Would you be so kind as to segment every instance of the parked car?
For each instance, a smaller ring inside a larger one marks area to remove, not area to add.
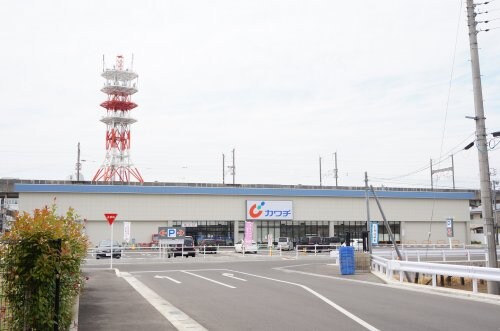
[[[202,253],[217,253],[217,241],[214,239],[204,239],[200,241],[198,245],[199,247],[199,252]]]
[[[293,250],[294,246],[292,240],[288,237],[279,237],[277,244],[278,248],[282,250]]]
[[[195,257],[196,255],[196,250],[194,244],[194,240],[191,236],[186,236],[183,241],[183,243],[175,244],[168,245],[167,250],[167,256],[168,258],[172,257],[181,256],[190,257],[188,256]]]
[[[245,241],[241,240],[234,245],[235,249],[235,252],[240,253],[244,252],[247,253],[252,253],[257,254],[258,248],[257,244],[254,240],[250,243],[245,243],[243,242]]]
[[[96,259],[98,259],[106,257],[111,257],[111,247],[113,247],[113,258],[119,259],[122,255],[122,246],[116,241],[111,242],[111,240],[101,240],[96,248]]]
[[[317,235],[307,235],[304,237],[300,237],[299,241],[298,245],[303,246],[298,249],[305,250],[308,252],[322,252],[321,248],[323,247],[321,243],[321,237]]]

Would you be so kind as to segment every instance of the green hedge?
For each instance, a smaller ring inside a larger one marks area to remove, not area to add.
[[[79,293],[84,281],[79,267],[86,255],[88,244],[86,236],[82,234],[82,227],[76,220],[76,214],[70,208],[64,216],[57,216],[55,204],[54,206],[35,210],[32,215],[25,212],[18,216],[12,226],[11,231],[4,235],[1,255],[3,256],[2,266],[4,295],[7,300],[8,308],[11,317],[9,329],[16,330],[67,330],[72,320],[72,307]],[[54,311],[57,276],[60,280],[60,313],[58,318]],[[54,325],[59,319],[59,326]]]

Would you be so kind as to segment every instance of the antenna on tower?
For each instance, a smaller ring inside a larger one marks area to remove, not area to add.
[[[131,58],[131,66],[130,70],[133,71],[134,56],[133,52]]]
[[[105,69],[105,56],[104,53],[102,57],[103,63],[103,73]]]

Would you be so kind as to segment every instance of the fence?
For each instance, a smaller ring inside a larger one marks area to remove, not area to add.
[[[55,269],[53,280],[47,282],[31,281],[27,281],[25,277],[19,277],[19,274],[29,272],[29,266],[20,272],[19,267],[6,263],[6,256],[20,243],[16,242],[8,242],[2,241],[0,244],[0,330],[19,330],[48,329],[45,327],[40,328],[37,324],[39,316],[43,313],[45,316],[45,321],[49,320],[48,323],[53,325],[53,330],[59,330],[61,289],[62,278]],[[51,246],[57,251],[57,260],[59,261],[61,250],[61,239],[50,241]],[[41,292],[52,294],[46,296],[40,297]],[[11,300],[8,298],[17,298]],[[19,301],[20,296],[23,298]]]
[[[429,261],[429,259],[433,259],[433,261],[449,262],[450,261],[465,261],[469,262],[474,261],[487,261],[488,254],[486,250],[482,248],[476,248],[474,249],[408,249],[400,250],[403,259],[407,261],[411,259],[420,262],[423,260]],[[398,259],[397,255],[394,249],[373,249],[373,255],[391,259]],[[497,255],[500,254],[500,249],[497,250]]]
[[[393,279],[394,275],[399,273],[399,281],[404,282],[404,272],[418,273],[432,276],[432,286],[437,287],[437,276],[439,275],[460,277],[472,279],[472,293],[478,293],[478,280],[495,281],[500,281],[500,269],[494,268],[477,267],[469,266],[420,262],[416,262],[391,260],[378,256],[372,255],[372,270],[384,274],[387,279]]]
[[[336,252],[341,245],[298,245],[294,248],[290,250],[282,250],[280,246],[271,246],[260,244],[257,249],[258,255],[261,256],[281,256],[285,255],[291,257],[299,258],[306,255],[311,256],[326,257],[330,257],[330,252]],[[151,258],[155,258],[163,259],[167,257],[168,253],[168,247],[164,245],[159,245],[152,247],[142,247],[138,246],[134,247],[114,247],[113,254],[120,252],[121,257],[131,258],[136,257],[140,257],[146,255]],[[196,254],[198,256],[208,256],[206,255],[216,256],[220,254],[236,253],[235,245],[227,246],[217,245],[215,246],[195,246]],[[98,248],[92,248],[87,251],[89,259],[95,259]],[[181,244],[180,249],[182,255],[185,255],[184,247]]]

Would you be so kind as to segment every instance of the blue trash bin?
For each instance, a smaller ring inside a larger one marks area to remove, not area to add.
[[[342,275],[353,275],[355,272],[355,266],[354,247],[350,246],[345,246],[347,247],[340,247],[339,256],[340,267],[340,271]]]

